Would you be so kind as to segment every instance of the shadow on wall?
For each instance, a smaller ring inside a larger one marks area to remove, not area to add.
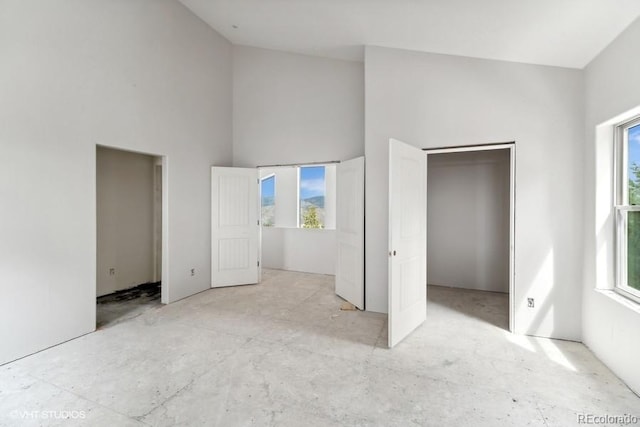
[[[576,321],[571,312],[557,309],[558,306],[565,307],[573,301],[577,301],[580,308],[582,299],[581,288],[574,287],[575,283],[568,283],[568,279],[560,275],[562,270],[560,266],[568,262],[560,255],[563,251],[555,249],[553,245],[547,250],[546,254],[538,263],[537,271],[530,282],[524,286],[520,283],[516,288],[516,306],[514,307],[516,315],[516,333],[533,336],[548,337],[572,341],[580,341],[578,336],[574,336],[570,329],[572,323]],[[576,292],[572,301],[567,299],[567,293]],[[581,316],[581,311],[577,310],[576,316]],[[533,306],[529,305],[531,298]]]
[[[553,335],[556,329],[555,324],[558,320],[554,314],[554,304],[556,291],[554,250],[551,247],[541,262],[534,278],[528,287],[530,291],[531,297],[524,295],[520,300],[520,304],[514,308],[516,312],[520,313],[526,310],[535,310],[533,316],[526,327],[525,333],[535,335],[533,332],[538,330],[544,324],[552,323],[553,327],[548,334]],[[533,307],[529,306],[529,298],[531,298]]]
[[[562,294],[559,287],[563,281],[558,278],[558,263],[556,253],[551,247],[541,259],[530,283],[516,286],[516,305],[513,312],[516,317],[516,333],[532,336],[566,338],[561,335],[566,330],[565,323],[573,319],[567,319],[567,314],[556,312],[556,301]],[[455,289],[447,287],[429,285],[428,302],[432,303],[436,302],[448,308],[491,324],[507,331],[509,330],[509,293],[490,293],[502,296],[500,303],[486,305],[482,296],[489,291],[472,290],[455,288],[457,299],[443,300],[438,297],[444,290]],[[528,307],[528,298],[533,298],[534,307]],[[581,295],[576,295],[576,300],[581,300]],[[431,293],[436,292],[435,298]]]
[[[519,167],[516,188],[516,200],[515,307],[515,333],[528,335],[577,341],[581,339],[582,293],[581,279],[582,231],[579,226],[582,222],[581,212],[573,213],[573,204],[582,200],[576,196],[580,193],[576,182],[557,174],[564,164],[568,170],[569,178],[578,167],[568,153],[560,153],[555,159],[545,159],[539,147],[523,146],[518,155],[527,157],[527,161],[519,162],[528,166],[537,165],[539,169],[537,180],[519,179],[528,172]],[[532,298],[533,308],[528,304]]]

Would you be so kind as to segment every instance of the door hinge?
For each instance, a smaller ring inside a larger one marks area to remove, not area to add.
[[[260,261],[257,261],[257,265],[259,268],[260,264]]]
[[[259,226],[260,225],[260,221],[258,219],[257,221],[257,225]]]

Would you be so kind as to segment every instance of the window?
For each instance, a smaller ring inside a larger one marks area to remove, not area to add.
[[[273,227],[275,224],[275,175],[272,175],[262,178],[261,183],[261,224],[265,227]]]
[[[276,166],[260,168],[261,213],[262,225],[266,227],[287,228],[298,228],[335,229],[336,219],[336,164],[315,164],[311,165]]]
[[[616,227],[617,249],[616,258],[617,267],[616,290],[640,302],[640,116],[632,120],[619,125],[616,129],[616,150],[615,154],[616,162],[616,207]]]
[[[325,166],[303,166],[299,168],[299,225],[303,228],[325,228],[325,195],[326,191],[325,176]]]

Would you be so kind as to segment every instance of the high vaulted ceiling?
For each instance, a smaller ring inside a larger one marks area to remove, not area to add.
[[[586,65],[640,15],[640,0],[179,0],[197,15],[234,44],[244,45],[344,59],[363,60],[363,45],[371,45],[464,56],[576,68],[582,68]]]

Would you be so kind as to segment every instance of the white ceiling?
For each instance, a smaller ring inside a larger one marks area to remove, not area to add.
[[[342,59],[363,60],[363,45],[372,45],[447,54],[577,68],[583,68],[623,30],[640,15],[640,0],[179,0],[197,15],[234,44],[245,45]]]

